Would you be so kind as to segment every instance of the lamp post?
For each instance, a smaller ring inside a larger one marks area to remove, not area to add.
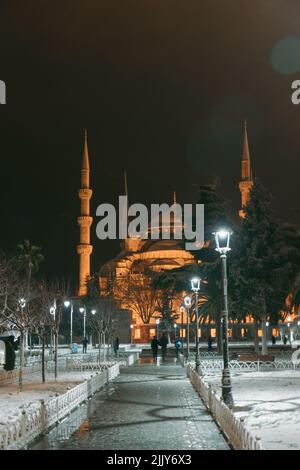
[[[131,347],[133,344],[133,329],[134,325],[132,324],[130,325],[131,333]]]
[[[291,325],[292,319],[290,315],[288,318],[288,322],[289,322],[287,326],[288,326],[289,330],[289,341],[291,345],[294,340],[294,336],[293,332],[294,333],[292,328]]]
[[[80,307],[79,310],[81,314],[82,312],[83,316],[83,337],[85,340],[86,334],[86,307],[84,306],[85,307]]]
[[[24,356],[24,329],[24,322],[23,309],[25,308],[26,304],[26,299],[22,298],[18,300],[21,311],[21,321],[22,329],[20,330],[19,345],[19,359],[20,363],[19,376],[19,390],[22,391],[22,384]]]
[[[54,344],[55,340],[55,332],[54,335],[54,339],[53,336],[53,330],[51,327],[51,348],[50,352],[51,356],[52,359],[53,349],[54,348],[55,348]],[[53,316],[55,323],[55,317],[56,309],[54,305],[50,307],[49,312],[50,310],[50,315]]]
[[[195,369],[200,376],[201,372],[200,364],[199,347],[199,335],[198,326],[199,322],[198,311],[198,294],[200,289],[200,285],[201,279],[196,277],[191,280],[191,288],[192,290],[195,294],[195,300],[196,320],[196,361]]]
[[[178,326],[175,322],[174,324],[174,328],[175,336],[175,341],[177,337],[177,326]]]
[[[21,309],[22,322],[24,322],[23,312],[25,307],[26,307],[26,299],[24,298],[20,298],[18,302]],[[28,333],[26,329],[25,334],[23,340],[23,347],[27,352],[28,348]]]
[[[158,319],[156,319],[156,334],[158,340],[159,326],[160,320]]]
[[[56,301],[54,298],[54,302],[53,304],[50,308],[50,315],[52,315],[54,320],[54,341],[55,363],[55,371],[54,369],[55,378],[57,378],[58,360],[58,337],[56,325]]]
[[[92,348],[93,346],[93,334],[91,333],[90,338],[90,342]],[[96,309],[91,309],[91,314],[94,315],[98,312],[97,311]]]
[[[73,302],[68,300],[66,300],[65,302],[64,300],[64,305],[67,309],[70,305],[71,308],[70,313],[70,347],[72,347],[72,345],[73,339],[72,341],[73,335]]]
[[[231,249],[229,245],[231,232],[227,230],[221,230],[214,233],[216,244],[215,250],[219,251],[222,265],[222,274],[223,296],[223,305],[221,317],[222,329],[223,357],[222,386],[222,397],[225,404],[231,407],[235,406],[234,405],[232,394],[231,378],[230,374],[229,363],[228,332],[228,298],[227,283],[227,254]]]
[[[189,336],[189,324],[190,316],[189,309],[191,305],[191,298],[188,296],[187,295],[184,299],[184,303],[186,308],[187,320],[187,341],[186,339],[187,347],[187,354],[186,356],[188,361],[189,359],[190,353]]]
[[[181,315],[181,323],[180,332],[180,336],[183,342],[183,336],[184,338],[183,332],[184,328],[183,327],[183,317],[184,309],[184,305],[181,305],[180,309]]]

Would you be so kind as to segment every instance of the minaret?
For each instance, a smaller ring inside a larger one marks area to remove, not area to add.
[[[239,184],[239,188],[241,193],[241,204],[242,208],[239,212],[239,217],[245,217],[245,212],[243,209],[249,201],[251,196],[250,192],[253,186],[252,172],[251,168],[249,148],[248,142],[247,129],[246,121],[245,120],[244,131],[243,153],[242,156],[242,166],[241,168],[242,178]]]
[[[80,215],[77,220],[80,228],[80,242],[77,246],[77,253],[79,256],[79,282],[78,295],[83,296],[87,294],[87,282],[90,276],[90,258],[93,248],[90,242],[90,227],[93,220],[90,214],[90,200],[92,195],[92,191],[89,186],[89,180],[90,172],[88,151],[87,138],[87,133],[85,129],[85,137],[81,173],[81,188],[78,193],[80,201]]]

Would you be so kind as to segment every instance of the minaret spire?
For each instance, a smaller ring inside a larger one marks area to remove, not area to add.
[[[92,196],[92,191],[89,186],[90,184],[89,178],[90,174],[88,147],[87,138],[87,132],[85,129],[84,140],[84,144],[81,173],[81,188],[78,193],[80,201],[80,215],[77,220],[80,228],[80,244],[77,245],[77,253],[79,256],[79,282],[78,295],[83,296],[87,294],[87,282],[90,277],[90,258],[93,248],[90,242],[90,227],[93,220],[90,214],[90,200]]]
[[[176,191],[173,191],[173,204],[174,204],[178,203],[176,201]]]
[[[239,212],[240,217],[245,217],[245,212],[243,208],[246,206],[250,199],[251,195],[251,190],[253,186],[253,182],[251,165],[249,148],[247,128],[247,124],[245,119],[244,126],[243,153],[242,154],[241,177],[241,180],[239,184],[239,188],[241,193],[241,204],[242,208]]]
[[[245,161],[249,161],[250,163],[250,156],[248,140],[247,127],[247,123],[245,118],[244,125],[244,136],[243,147],[243,151],[242,160]]]

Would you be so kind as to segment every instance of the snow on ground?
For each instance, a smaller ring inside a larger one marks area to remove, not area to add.
[[[18,383],[3,385],[0,386],[0,424],[4,424],[17,418],[23,409],[34,407],[39,403],[41,399],[47,400],[56,396],[56,393],[61,394],[73,387],[84,381],[84,379],[89,377],[94,373],[91,371],[79,372],[59,372],[57,380],[54,377],[54,373],[48,373],[46,379],[46,383],[43,384],[41,380],[41,374],[40,372],[27,376],[23,378],[23,392],[18,392]]]
[[[235,405],[234,413],[239,417],[244,417],[247,429],[254,435],[260,436],[262,440],[262,444],[265,449],[278,450],[293,450],[300,449],[300,371],[287,370],[283,371],[257,372],[232,375],[232,388]],[[210,377],[206,376],[205,381],[212,384],[213,388],[220,394],[220,384],[221,380],[220,376],[216,377]]]

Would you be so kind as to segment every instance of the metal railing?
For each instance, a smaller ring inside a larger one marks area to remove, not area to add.
[[[229,363],[229,369],[234,373],[262,372],[272,371],[277,370],[295,370],[300,368],[300,364],[290,360],[280,359],[276,359],[273,361],[247,361],[231,360]],[[207,360],[200,360],[201,364],[200,364],[203,375],[219,375],[222,373],[223,363],[222,359],[211,359]],[[180,362],[183,366],[188,365],[194,366],[195,361],[191,359],[188,362],[181,354],[180,358]]]
[[[210,386],[199,376],[195,370],[188,366],[187,369],[187,373],[194,387],[198,393],[214,419],[226,436],[229,442],[235,450],[263,450],[260,437],[258,436],[253,436],[246,428],[243,419],[238,419],[233,412],[222,400]]]
[[[0,386],[10,384],[18,380],[19,376],[19,370],[18,368],[10,371],[6,371],[4,370],[0,371]],[[33,363],[33,364],[23,367],[22,374],[24,376],[25,376],[42,371],[41,370],[41,363]]]
[[[20,449],[25,447],[37,437],[45,432],[50,428],[61,420],[84,401],[99,390],[109,381],[114,379],[119,373],[119,365],[115,364],[105,368],[102,372],[98,372],[88,380],[74,387],[62,395],[50,399],[46,401],[42,400],[37,404],[33,404],[32,407],[22,411],[21,415],[15,420],[5,424],[0,424],[0,450],[11,449]]]

